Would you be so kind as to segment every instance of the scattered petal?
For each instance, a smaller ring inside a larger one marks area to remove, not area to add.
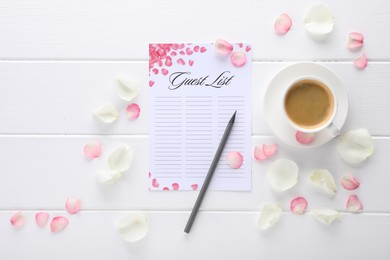
[[[190,66],[193,66],[194,62],[193,60],[189,60],[188,62]]]
[[[181,58],[180,57],[177,61],[178,64],[181,65],[185,65],[185,61]]]
[[[207,49],[206,47],[201,47],[200,50],[201,53],[203,53],[208,50]]]
[[[166,69],[164,67],[161,71],[162,75],[164,75],[164,76],[168,74],[170,72]]]
[[[349,49],[354,51],[360,49],[363,45],[364,40],[364,36],[361,33],[357,32],[351,32],[349,35],[349,39],[347,43],[348,50]]]
[[[250,52],[251,50],[251,46],[247,45],[249,46],[246,46],[245,50],[247,51],[245,52]]]
[[[113,105],[109,104],[106,105],[98,109],[94,114],[94,115],[102,121],[106,123],[111,123],[116,120],[119,116],[119,114],[117,110]]]
[[[268,182],[273,189],[278,192],[284,191],[289,189],[296,185],[297,181],[299,168],[297,164],[293,161],[288,159],[279,159],[271,164],[267,171],[267,178]]]
[[[56,233],[61,231],[67,226],[69,222],[67,218],[62,216],[58,216],[53,218],[50,224],[50,228],[53,233]]]
[[[349,211],[354,212],[356,212],[363,209],[363,206],[361,202],[357,196],[355,195],[350,195],[348,198],[346,205],[346,207]]]
[[[277,150],[277,148],[276,144],[272,144],[266,145],[268,144],[263,144],[263,152],[266,157],[269,157],[275,154]]]
[[[138,104],[134,103],[133,103],[129,105],[128,105],[126,109],[127,112],[130,119],[137,119],[139,117],[140,113],[140,108]]]
[[[292,21],[288,14],[283,13],[276,18],[274,24],[274,29],[279,35],[283,35],[287,33],[290,29],[292,24]]]
[[[169,190],[169,188],[168,187],[164,187],[163,190],[164,191]]]
[[[192,184],[191,186],[192,190],[197,190],[198,188],[198,184]]]
[[[65,206],[68,213],[73,214],[77,214],[80,209],[80,199],[76,198],[68,198],[66,201]]]
[[[254,158],[257,160],[264,160],[268,158],[264,153],[264,152],[263,148],[261,148],[257,146],[255,146],[254,153]]]
[[[313,171],[309,177],[310,181],[315,185],[321,188],[329,193],[334,194],[336,193],[337,189],[333,176],[328,170],[324,169],[319,169],[314,171]]]
[[[335,220],[339,220],[341,221],[343,217],[343,215],[337,211],[332,209],[319,209],[317,210],[313,210],[312,213],[313,217],[320,222],[324,224],[329,225],[335,221]]]
[[[122,145],[114,151],[110,156],[108,159],[108,163],[111,169],[116,171],[123,172],[129,169],[133,158],[133,152],[131,148],[127,145]]]
[[[346,162],[353,165],[358,165],[372,155],[374,151],[374,144],[371,136],[367,129],[358,129],[352,130],[347,132],[341,136],[341,140],[337,147],[342,159]]]
[[[140,240],[145,237],[148,232],[148,226],[147,217],[142,214],[138,213],[134,213],[132,214],[127,214],[121,217],[117,223],[116,228],[122,238],[123,239],[127,242],[131,243],[136,242]]]
[[[119,96],[122,99],[129,101],[133,100],[138,94],[138,86],[139,84],[135,78],[131,77],[128,77],[120,76],[118,77],[117,78],[117,88]]]
[[[156,181],[158,180],[154,178],[152,181],[152,186],[156,188],[158,188],[160,185],[158,181]]]
[[[245,65],[247,61],[246,54],[244,51],[235,51],[237,52],[233,52],[231,56],[231,60],[232,64],[236,67],[241,67]]]
[[[172,186],[173,190],[179,190],[179,184],[177,183],[173,183]]]
[[[366,55],[363,52],[363,54],[355,59],[354,60],[353,62],[356,68],[360,69],[364,69],[367,65],[368,63]]]
[[[266,230],[273,226],[280,218],[280,217],[282,210],[278,204],[274,203],[269,203],[264,205],[263,205],[259,219],[257,224],[259,229],[262,230]]]
[[[102,145],[98,142],[96,141],[92,141],[94,142],[87,143],[84,147],[84,152],[85,156],[92,159],[92,158],[96,158],[100,156],[101,154],[102,149]]]
[[[122,175],[119,171],[115,170],[99,170],[96,175],[96,177],[99,183],[110,185],[111,185],[118,181],[122,176]]]
[[[299,143],[304,144],[309,144],[313,142],[315,137],[314,133],[306,133],[298,131],[296,133],[296,139]]]
[[[301,197],[298,197],[294,199],[290,202],[290,208],[291,212],[297,215],[302,215],[305,211],[307,206],[307,202],[305,198]]]
[[[11,217],[10,221],[12,226],[16,227],[20,227],[24,225],[26,222],[25,216],[24,216],[23,212],[19,211],[17,212]]]
[[[151,80],[149,80],[149,87],[153,87],[153,86],[155,83],[155,81]]]
[[[44,227],[47,223],[49,219],[50,215],[48,213],[44,212],[38,212],[37,214],[36,212],[35,218],[36,222],[39,227]]]
[[[318,40],[323,40],[325,36],[333,31],[334,25],[334,17],[330,10],[326,7],[320,4],[316,5],[312,5],[306,12],[304,18],[304,22],[306,31],[314,38]]]
[[[238,152],[229,152],[227,156],[227,160],[228,164],[231,168],[237,169],[241,167],[243,163],[243,156]]]
[[[222,55],[229,55],[233,50],[233,45],[231,44],[225,40],[221,39],[217,39],[215,43],[215,50],[217,54]]]
[[[353,190],[357,189],[360,185],[359,181],[356,181],[358,180],[351,175],[353,174],[347,174],[341,178],[341,183],[343,187],[347,190]]]

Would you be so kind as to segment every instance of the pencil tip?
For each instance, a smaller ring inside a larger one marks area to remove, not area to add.
[[[232,123],[236,122],[235,121],[235,116],[236,118],[237,109],[232,116],[229,122]]]

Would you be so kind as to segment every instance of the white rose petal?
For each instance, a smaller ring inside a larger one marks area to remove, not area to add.
[[[313,210],[312,213],[313,217],[320,222],[324,224],[329,225],[335,221],[336,220],[342,220],[343,216],[342,214],[335,210],[331,209],[320,209],[316,210]]]
[[[298,172],[299,170],[298,166],[294,161],[286,159],[279,159],[271,164],[267,171],[267,179],[270,185],[274,190],[279,192],[287,190],[291,188],[296,185],[298,176]]]
[[[131,148],[127,145],[122,145],[114,151],[109,157],[108,159],[108,163],[111,169],[116,171],[123,172],[129,169],[132,161],[133,156],[133,152]]]
[[[315,185],[321,188],[329,193],[334,194],[337,192],[337,187],[334,180],[333,176],[328,170],[324,169],[320,169],[313,171],[309,177],[310,181]]]
[[[118,119],[119,115],[119,114],[116,108],[112,104],[108,104],[100,108],[93,114],[102,121],[106,123],[111,123],[117,119]]]
[[[263,206],[261,212],[257,225],[260,230],[266,230],[271,227],[280,219],[280,215],[282,211],[282,210],[278,204],[274,203],[268,203]]]
[[[118,181],[122,176],[122,175],[119,171],[113,170],[99,170],[96,175],[96,177],[99,183],[111,185]]]
[[[352,130],[347,132],[341,136],[341,140],[337,147],[342,159],[346,162],[352,165],[358,165],[372,155],[374,151],[374,144],[371,136],[367,129],[358,129]]]
[[[136,79],[132,77],[118,76],[117,79],[117,87],[118,93],[120,98],[124,100],[129,101],[133,100],[138,94],[138,87],[139,83]]]
[[[334,16],[328,8],[324,6],[319,4],[320,5],[315,5],[310,7],[306,12],[304,18],[305,29],[314,39],[318,40],[322,40],[333,30],[334,26]]]
[[[138,213],[134,213],[132,214],[128,214],[120,218],[116,225],[116,228],[119,233],[123,239],[127,242],[132,243],[140,240],[145,237],[148,231],[148,226],[147,217],[142,214]]]

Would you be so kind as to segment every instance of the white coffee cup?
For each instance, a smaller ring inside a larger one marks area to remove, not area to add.
[[[332,86],[323,79],[313,76],[303,76],[291,81],[283,94],[282,110],[285,120],[295,129],[301,132],[308,133],[316,133],[327,129],[333,137],[339,133],[339,129],[333,124],[333,121],[337,111],[337,98],[333,91]]]

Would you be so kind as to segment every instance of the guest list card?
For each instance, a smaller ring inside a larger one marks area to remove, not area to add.
[[[197,190],[201,188],[228,122],[236,110],[237,114],[234,125],[209,187],[210,190],[237,190],[246,191],[251,189],[251,106],[250,100],[251,78],[251,47],[246,44],[238,43],[233,45],[232,53],[222,55],[217,53],[213,44],[149,44],[149,76],[151,114],[150,121],[150,161],[149,190]],[[237,169],[231,168],[227,161],[228,152],[239,152],[243,158],[243,165]],[[247,62],[239,67],[231,61],[236,57],[243,61],[246,57]]]

